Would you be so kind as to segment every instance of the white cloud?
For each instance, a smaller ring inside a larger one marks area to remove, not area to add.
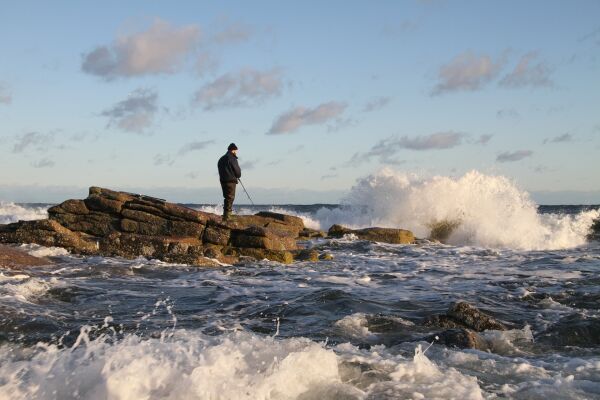
[[[439,95],[447,92],[458,91],[473,91],[478,90],[497,77],[504,63],[503,59],[494,62],[488,55],[476,55],[470,52],[466,52],[457,56],[447,64],[442,66],[438,73],[438,77],[439,81],[432,91],[432,95]]]
[[[157,103],[158,95],[154,90],[139,88],[130,94],[128,98],[119,102],[112,107],[102,112],[101,115],[109,118],[108,127],[115,125],[123,131],[138,133],[142,133],[153,124],[154,116],[158,109]]]
[[[0,84],[0,104],[11,104],[12,100],[12,94],[10,90],[6,86],[1,83]]]
[[[177,71],[185,59],[195,48],[199,44],[200,36],[200,29],[195,24],[181,27],[174,27],[162,20],[157,19],[146,31],[118,37],[112,44],[98,47],[83,57],[82,70],[87,73],[99,76],[108,80],[120,77],[129,77],[149,74],[172,73]]]
[[[269,98],[280,94],[283,84],[280,70],[276,69],[262,72],[250,68],[246,68],[236,73],[228,73],[207,84],[197,91],[195,95],[194,102],[207,110],[229,107],[252,105],[259,104]]]
[[[329,121],[337,118],[344,112],[347,107],[346,103],[333,101],[321,104],[314,108],[297,107],[280,115],[274,122],[267,134],[281,134],[293,132],[306,125],[314,125],[323,124]]]
[[[514,69],[499,82],[500,86],[509,88],[534,87],[548,87],[553,85],[553,83],[549,76],[550,74],[550,69],[545,63],[541,62],[536,63],[538,56],[536,52],[531,52],[522,56]]]
[[[525,158],[532,156],[533,152],[534,151],[528,150],[518,150],[520,151],[510,152],[504,152],[498,155],[496,159],[497,162],[512,162],[519,161]]]

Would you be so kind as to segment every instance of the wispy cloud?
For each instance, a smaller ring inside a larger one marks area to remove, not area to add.
[[[0,82],[0,104],[11,104],[12,100],[12,94],[8,87]]]
[[[366,104],[365,105],[363,109],[363,112],[371,112],[379,110],[383,108],[389,104],[391,100],[391,98],[382,96],[383,97],[378,97],[371,100]]]
[[[438,72],[438,83],[432,91],[432,95],[439,95],[447,92],[462,91],[475,91],[480,89],[485,85],[496,78],[500,72],[505,62],[503,58],[494,62],[490,56],[484,55],[477,55],[470,52],[466,52],[457,56],[447,64],[443,65]]]
[[[55,166],[55,162],[47,158],[44,158],[42,159],[32,163],[31,165],[35,168],[50,168]]]
[[[282,134],[295,132],[302,127],[308,125],[318,125],[326,123],[339,117],[344,112],[347,107],[346,103],[333,101],[321,104],[313,108],[297,107],[280,115],[274,122],[267,134]]]
[[[13,147],[12,153],[21,153],[31,148],[40,151],[46,150],[51,143],[53,142],[54,138],[54,134],[43,134],[39,132],[30,132],[23,134],[16,137],[16,141]]]
[[[546,138],[543,142],[544,144],[551,143],[562,143],[571,142],[575,139],[573,135],[569,133],[564,133],[566,134],[559,135],[552,138]]]
[[[499,82],[500,86],[509,88],[534,87],[546,87],[553,86],[553,83],[549,76],[550,74],[550,69],[544,62],[537,62],[538,56],[537,52],[529,52],[521,57],[514,69]]]
[[[496,114],[497,118],[502,119],[520,119],[521,117],[520,113],[516,110],[511,108],[512,109],[504,109],[498,110]]]
[[[529,157],[533,155],[533,151],[529,150],[518,150],[520,151],[508,152],[504,152],[498,155],[496,159],[497,162],[505,163],[506,162],[514,162],[522,160]]]
[[[228,73],[207,84],[197,91],[194,98],[195,103],[207,110],[229,107],[252,105],[259,104],[269,98],[280,94],[283,86],[282,75],[280,69],[275,69],[268,71],[258,71],[250,68],[246,68],[236,73]]]
[[[305,147],[304,145],[298,145],[288,150],[288,154],[293,154],[302,151]],[[599,129],[600,131],[600,128]]]
[[[325,180],[337,178],[338,176],[338,174],[327,174],[322,176],[321,175],[321,180]]]
[[[190,152],[202,150],[204,149],[210,145],[215,143],[215,141],[213,140],[208,140],[206,141],[199,141],[191,142],[186,144],[179,150],[178,154],[180,155],[184,155]]]
[[[154,117],[158,109],[157,103],[158,95],[154,90],[139,88],[130,94],[128,98],[119,102],[112,107],[103,111],[101,115],[109,118],[108,127],[116,125],[120,130],[141,134],[153,124]]]
[[[244,23],[237,21],[239,22],[228,23],[219,31],[215,34],[213,38],[215,42],[219,44],[240,42],[248,40],[252,35],[254,33],[252,27]]]
[[[401,164],[406,161],[394,157],[402,149],[419,151],[449,149],[462,144],[462,140],[467,136],[463,133],[450,131],[448,132],[440,132],[429,135],[411,137],[407,136],[397,137],[391,137],[378,141],[368,152],[355,153],[347,164],[350,166],[356,165],[376,159],[381,163],[392,164]]]
[[[155,166],[159,166],[163,165],[172,166],[175,160],[172,157],[171,155],[160,154],[156,154],[153,159],[153,162]]]
[[[484,135],[480,135],[479,138],[473,143],[480,145],[485,145],[492,139],[493,135],[489,134],[482,134]]]
[[[255,168],[260,162],[260,160],[256,159],[252,160],[250,160],[244,161],[240,163],[240,168],[244,170],[251,170]]]
[[[194,25],[175,27],[167,22],[157,18],[146,31],[120,36],[113,43],[98,47],[83,57],[82,70],[87,73],[109,80],[120,77],[126,77],[164,73],[174,73],[180,68],[186,56],[190,54],[198,44],[200,39],[200,30],[198,26]]]

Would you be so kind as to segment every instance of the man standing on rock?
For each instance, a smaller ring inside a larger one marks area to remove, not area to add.
[[[241,178],[241,170],[238,163],[237,156],[237,147],[233,142],[228,146],[227,153],[220,158],[218,162],[218,170],[224,199],[223,214],[223,220],[227,221],[231,216],[236,187],[239,178]]]

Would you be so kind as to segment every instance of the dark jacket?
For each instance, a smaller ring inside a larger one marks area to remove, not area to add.
[[[220,158],[218,162],[218,168],[220,180],[222,182],[233,182],[237,183],[239,178],[241,178],[241,170],[238,163],[237,158],[238,157],[231,152],[229,150],[225,155]]]

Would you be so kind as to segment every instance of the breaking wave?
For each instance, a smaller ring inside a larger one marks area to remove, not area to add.
[[[599,210],[588,210],[575,215],[538,213],[537,206],[526,192],[520,189],[506,177],[487,175],[473,170],[458,178],[439,176],[425,179],[413,174],[400,173],[387,168],[359,180],[344,201],[345,206],[335,210],[321,209],[315,214],[324,230],[335,222],[355,227],[379,226],[384,227],[399,227],[412,230],[416,236],[424,238],[436,236],[453,245],[469,245],[526,250],[540,250],[570,248],[584,244],[594,220],[600,216]]]
[[[10,202],[0,202],[0,224],[6,224],[16,222],[20,220],[34,220],[47,218],[47,207],[26,207]]]

